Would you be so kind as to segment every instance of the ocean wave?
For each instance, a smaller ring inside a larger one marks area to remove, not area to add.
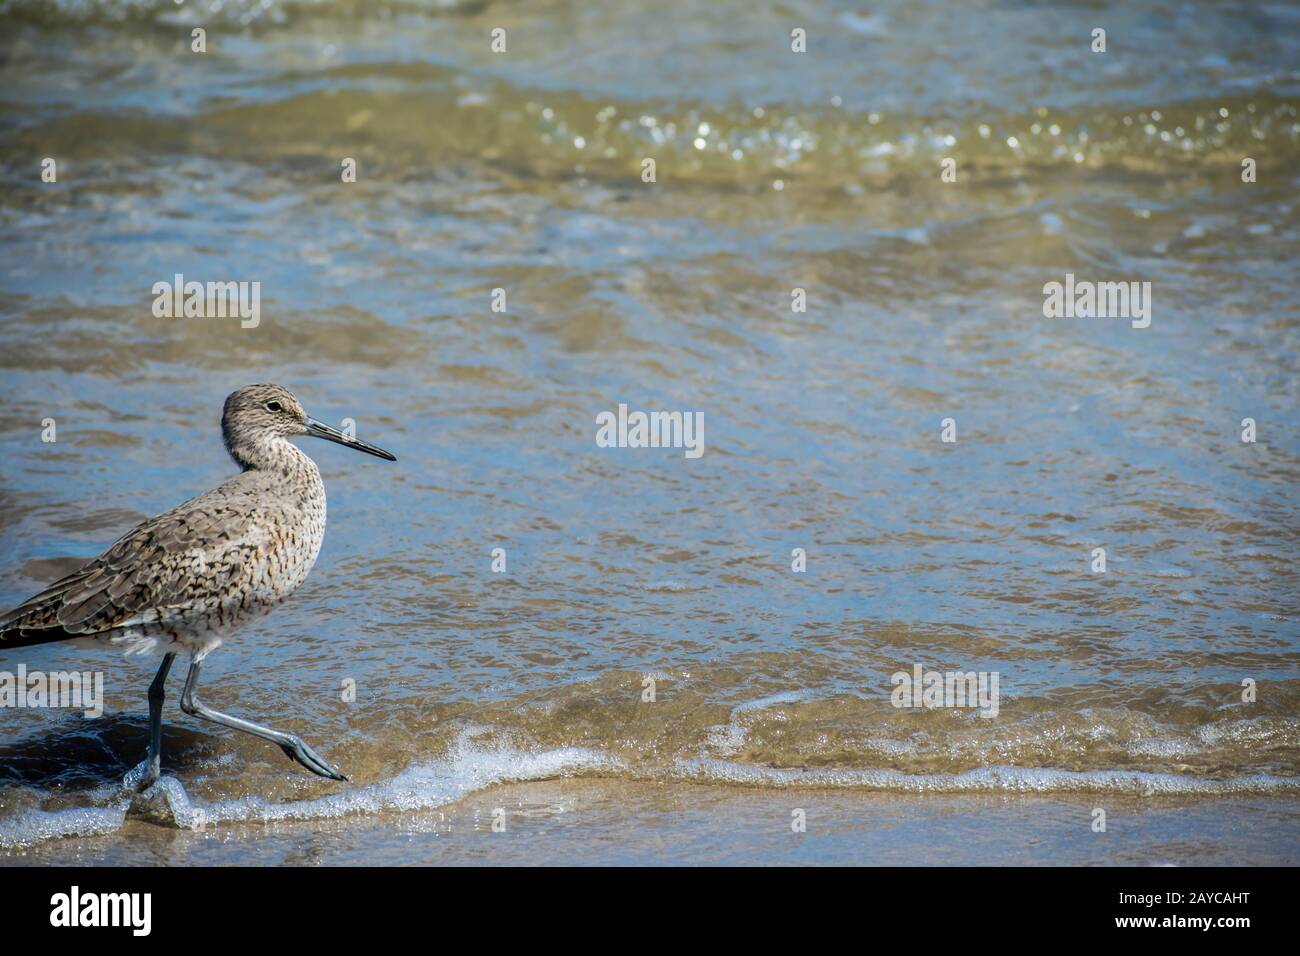
[[[53,108],[44,120],[28,116],[15,142],[48,149],[59,146],[65,136],[93,134],[102,149],[152,162],[158,149],[273,168],[288,177],[319,174],[301,164],[304,154],[329,154],[328,131],[345,122],[354,151],[374,174],[391,178],[427,174],[430,165],[451,170],[469,161],[504,170],[527,168],[531,176],[556,180],[579,176],[611,183],[639,184],[645,159],[654,159],[657,177],[665,182],[780,190],[795,182],[854,198],[901,175],[920,188],[945,188],[939,164],[952,158],[961,183],[998,185],[1005,177],[1059,176],[1070,171],[1113,171],[1180,182],[1237,168],[1243,157],[1253,157],[1261,170],[1289,168],[1300,156],[1300,101],[1268,95],[1239,95],[1128,107],[983,111],[974,117],[776,105],[719,107],[655,100],[597,98],[520,86],[490,77],[468,76],[434,65],[372,64],[363,71],[323,71],[319,79],[331,89],[302,92],[295,76],[262,84],[254,100],[207,109],[195,103],[192,124],[180,129],[171,115],[79,113],[70,118]],[[926,245],[931,237],[919,227],[898,234],[905,241]],[[443,91],[438,123],[428,123],[428,103]],[[375,89],[390,74],[398,90]],[[467,84],[476,91],[471,101],[462,94]]]
[[[674,776],[684,780],[769,787],[831,787],[905,793],[1033,793],[1037,794],[1112,793],[1145,796],[1260,794],[1300,793],[1300,778],[1255,774],[1220,779],[1120,769],[1083,771],[1007,766],[990,766],[955,774],[910,774],[888,770],[814,769],[770,768],[713,760],[681,761],[674,769]]]
[[[255,795],[207,802],[194,800],[176,777],[165,776],[147,793],[142,815],[153,821],[185,830],[201,830],[217,825],[337,819],[356,815],[430,810],[456,802],[473,793],[501,783],[553,779],[585,772],[617,773],[622,765],[616,758],[580,748],[564,748],[534,753],[476,743],[474,731],[465,731],[446,758],[411,766],[391,777],[314,799],[273,803]],[[132,813],[132,795],[100,788],[93,795],[110,802],[107,806],[67,807],[49,810],[27,807],[0,821],[0,849],[15,849],[53,839],[110,833],[120,829]]]
[[[16,850],[53,840],[113,834],[135,817],[172,827],[195,831],[223,825],[336,820],[350,817],[434,810],[500,784],[581,776],[642,781],[665,781],[766,788],[830,788],[906,794],[1116,794],[1142,797],[1253,794],[1291,795],[1300,792],[1300,777],[1257,772],[1215,776],[1118,768],[1078,770],[997,764],[956,772],[905,772],[900,770],[841,767],[774,767],[711,756],[680,758],[659,766],[630,762],[615,754],[594,748],[564,747],[532,751],[485,738],[491,734],[484,728],[463,729],[445,756],[416,763],[389,777],[317,798],[276,802],[254,795],[206,801],[193,798],[177,777],[165,776],[134,809],[131,795],[103,786],[81,796],[92,805],[45,808],[28,806],[0,818],[0,849]],[[783,694],[740,709],[741,715],[781,703]],[[737,749],[740,740],[730,739],[728,749]]]

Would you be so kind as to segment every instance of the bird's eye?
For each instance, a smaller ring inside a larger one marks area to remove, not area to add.
[[[276,401],[268,401],[265,406],[270,412],[278,412],[282,411],[282,406],[280,402]]]

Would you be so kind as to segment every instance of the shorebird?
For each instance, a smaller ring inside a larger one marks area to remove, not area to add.
[[[134,527],[100,556],[0,617],[0,651],[65,640],[109,642],[131,653],[162,652],[162,662],[148,690],[150,734],[147,758],[126,775],[123,785],[144,792],[160,776],[161,718],[167,677],[177,653],[188,652],[191,661],[179,704],[184,713],[275,742],[289,757],[316,774],[336,780],[348,779],[298,737],[209,708],[196,697],[202,661],[239,625],[279,604],[302,584],[317,559],[326,524],[326,493],[316,464],[288,439],[299,436],[319,437],[394,462],[392,454],[309,417],[291,392],[275,384],[246,385],[226,398],[221,420],[225,448],[243,471],[221,485]]]

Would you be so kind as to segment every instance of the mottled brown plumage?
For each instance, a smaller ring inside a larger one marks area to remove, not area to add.
[[[235,625],[285,599],[304,581],[315,561],[322,541],[326,515],[325,491],[317,467],[288,437],[306,433],[307,416],[291,393],[277,385],[258,385],[239,390],[227,400],[222,426],[228,450],[246,470],[215,488],[135,527],[98,557],[0,618],[0,649],[75,637],[96,637],[121,644],[129,651],[162,650],[177,642],[201,653],[211,649]],[[271,403],[279,404],[279,413],[265,409]]]
[[[250,385],[230,394],[224,405],[222,427],[226,448],[244,470],[221,485],[133,528],[101,555],[0,617],[0,652],[69,638],[108,641],[134,653],[156,650],[168,655],[158,677],[164,680],[173,654],[183,649],[194,655],[189,686],[197,681],[198,663],[239,624],[283,601],[304,582],[319,553],[326,522],[325,490],[316,464],[288,439],[299,436],[321,437],[394,461],[393,456],[310,418],[290,391],[278,385]],[[222,721],[243,730],[258,726],[226,717]]]

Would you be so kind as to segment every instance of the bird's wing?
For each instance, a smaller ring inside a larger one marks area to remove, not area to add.
[[[7,636],[26,631],[50,631],[49,639],[89,635],[164,619],[170,611],[179,614],[216,607],[230,579],[251,556],[262,553],[271,542],[266,523],[254,509],[248,508],[234,481],[147,520],[124,535],[103,554],[0,617],[0,647],[5,646]]]

